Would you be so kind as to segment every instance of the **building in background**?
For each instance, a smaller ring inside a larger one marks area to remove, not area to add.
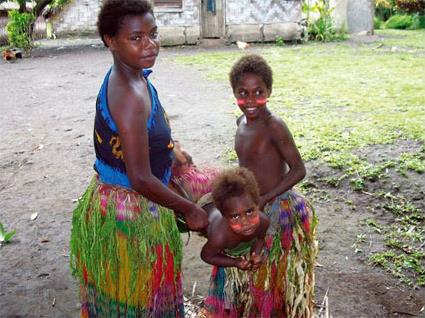
[[[230,42],[239,41],[251,42],[256,41],[274,41],[278,36],[285,40],[300,39],[301,0],[153,0],[155,14],[161,37],[162,45],[196,44],[205,39],[219,39]],[[97,16],[101,2],[100,0],[71,0],[61,11],[51,15],[49,21],[52,25],[53,33],[57,36],[64,34],[86,34],[95,33]]]

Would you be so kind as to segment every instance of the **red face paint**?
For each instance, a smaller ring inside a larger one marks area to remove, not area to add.
[[[231,223],[229,224],[231,228],[234,232],[239,233],[242,231],[242,225],[238,223],[236,224]]]
[[[261,107],[265,106],[265,105],[267,102],[267,98],[256,98],[256,104]]]
[[[259,98],[257,97],[255,101],[257,106],[262,107],[267,103],[267,98],[262,98],[264,97]],[[246,99],[241,98],[237,98],[236,101],[237,105],[241,107],[245,106],[247,101],[246,100]]]
[[[245,231],[249,230],[251,231],[259,226],[260,222],[260,216],[257,212],[253,215],[249,215],[249,216],[245,215],[244,218],[245,221],[239,220],[235,222],[230,221],[229,224],[230,228],[236,233],[244,235],[246,235]]]
[[[260,222],[260,216],[257,212],[254,217],[248,219],[249,224],[252,226],[258,225]]]
[[[237,98],[236,101],[237,105],[240,106],[244,106],[246,104],[246,100],[241,98]]]

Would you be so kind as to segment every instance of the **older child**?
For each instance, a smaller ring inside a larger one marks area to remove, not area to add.
[[[217,270],[213,274],[209,295],[205,301],[208,317],[290,317],[313,317],[314,268],[317,246],[314,237],[317,221],[312,208],[306,200],[291,188],[305,177],[305,168],[292,136],[284,122],[270,112],[266,105],[272,90],[272,71],[264,59],[257,55],[246,55],[236,62],[230,73],[230,81],[237,103],[243,114],[237,121],[238,125],[235,141],[235,146],[240,166],[245,167],[253,172],[258,183],[260,192],[259,207],[271,219],[266,238],[267,248],[269,252],[268,258],[251,279],[251,293],[245,301],[245,308],[241,315],[239,305],[228,298],[223,287],[223,281],[230,280]]]

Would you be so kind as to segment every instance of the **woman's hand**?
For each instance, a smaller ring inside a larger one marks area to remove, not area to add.
[[[191,208],[182,213],[184,216],[185,221],[188,229],[194,231],[199,231],[206,228],[208,225],[208,216],[206,212],[206,211],[194,204],[192,204]]]

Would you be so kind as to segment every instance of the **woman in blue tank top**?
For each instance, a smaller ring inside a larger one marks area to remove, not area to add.
[[[96,155],[94,166],[96,174],[74,211],[71,238],[71,266],[73,273],[80,281],[81,317],[184,317],[181,278],[182,244],[174,216],[174,211],[182,214],[189,229],[199,230],[207,226],[207,216],[205,211],[170,190],[168,184],[170,180],[173,146],[169,124],[154,87],[148,78],[159,51],[158,31],[150,2],[143,0],[105,0],[98,16],[98,30],[101,38],[113,57],[113,65],[106,75],[97,99],[94,129],[94,143]]]

